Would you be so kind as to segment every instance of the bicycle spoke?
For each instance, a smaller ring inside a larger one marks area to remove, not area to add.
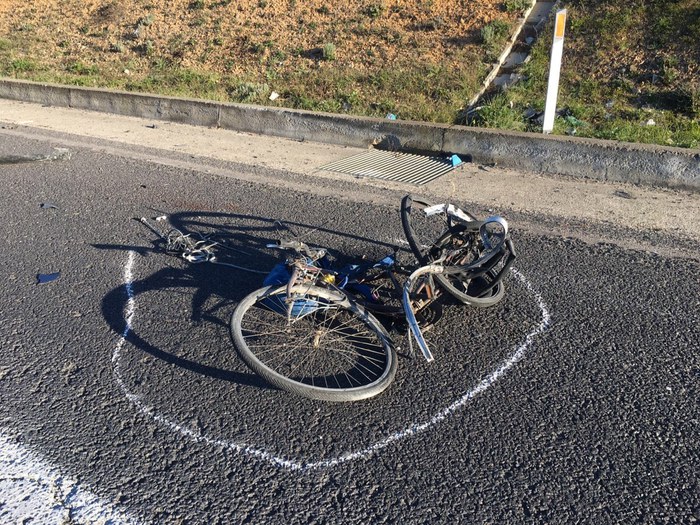
[[[376,364],[383,363],[383,360],[374,360],[356,352],[351,351],[344,351],[336,350],[337,354],[341,356],[348,356],[347,358],[348,360],[353,362],[355,366],[361,366],[369,371],[369,367],[367,367],[361,364],[361,361],[368,361],[372,362]],[[351,359],[349,356],[359,357],[362,359]]]
[[[371,357],[358,352],[355,348],[345,344],[344,346],[348,349],[347,350],[343,350],[339,348],[335,348],[335,352],[342,355],[350,355],[359,356],[366,360],[376,364],[381,364],[386,360]],[[375,352],[376,353],[383,356],[383,353]],[[338,343],[343,344],[342,342],[338,341]]]
[[[290,298],[284,288],[255,297],[238,324],[239,341],[243,341],[249,353],[262,368],[254,369],[279,387],[278,378],[282,378],[290,384],[305,385],[311,388],[340,393],[344,390],[370,388],[379,381],[387,381],[387,371],[391,362],[385,340],[377,324],[371,324],[367,315],[355,306],[342,301],[339,292],[321,290],[317,287],[296,285]]]

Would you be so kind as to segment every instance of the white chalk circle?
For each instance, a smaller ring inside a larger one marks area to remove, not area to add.
[[[50,464],[31,450],[0,433],[0,523],[21,523],[56,524],[69,523],[77,525],[103,524],[122,525],[137,525],[137,520],[117,510],[116,506],[92,493],[88,488],[67,476],[56,466]]]
[[[351,461],[368,457],[394,443],[426,431],[447,419],[472,399],[486,390],[525,357],[527,350],[535,338],[547,330],[551,319],[548,309],[541,296],[521,273],[513,268],[512,273],[534,297],[541,311],[542,317],[539,323],[525,337],[524,341],[496,368],[460,397],[425,421],[413,423],[402,430],[395,432],[376,442],[359,450],[349,451],[335,457],[307,462],[282,457],[254,445],[210,437],[201,432],[179,424],[158,412],[154,407],[148,405],[142,396],[130,392],[121,375],[121,353],[135,318],[136,302],[133,290],[133,269],[136,253],[130,250],[123,275],[124,285],[127,296],[125,315],[126,326],[115,347],[112,358],[114,375],[119,386],[129,401],[141,412],[154,420],[161,425],[194,441],[253,456],[283,468],[299,471],[315,470],[329,468]]]

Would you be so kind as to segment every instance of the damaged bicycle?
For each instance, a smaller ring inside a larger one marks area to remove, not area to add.
[[[284,260],[272,268],[260,288],[246,296],[235,309],[230,320],[231,336],[240,356],[247,366],[273,386],[310,399],[339,402],[367,399],[384,391],[394,379],[397,368],[397,350],[392,334],[407,332],[411,355],[414,340],[427,362],[434,359],[423,334],[426,327],[438,321],[445,301],[481,308],[496,305],[504,296],[504,279],[516,256],[506,220],[498,215],[481,220],[452,204],[431,204],[408,195],[402,199],[400,211],[403,230],[414,261],[407,265],[398,261],[397,250],[376,262],[361,261],[336,268],[326,249],[308,245],[297,238],[283,238],[267,245],[286,253]]]

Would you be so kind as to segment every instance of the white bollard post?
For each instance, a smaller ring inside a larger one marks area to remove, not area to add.
[[[543,126],[543,133],[548,134],[553,130],[557,99],[563,50],[564,37],[567,11],[564,9],[557,11],[550,63],[550,68]]]

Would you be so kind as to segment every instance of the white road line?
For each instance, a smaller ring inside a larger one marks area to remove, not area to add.
[[[472,399],[486,390],[525,357],[527,350],[537,336],[543,333],[549,326],[551,319],[548,309],[541,296],[523,274],[516,270],[512,270],[514,275],[534,297],[541,311],[542,317],[538,325],[531,330],[513,353],[494,370],[459,398],[426,421],[413,423],[403,430],[394,433],[360,450],[347,452],[336,457],[309,462],[285,458],[253,445],[213,438],[172,421],[147,404],[141,396],[131,393],[122,378],[120,362],[122,350],[132,326],[136,310],[136,302],[133,290],[133,268],[136,252],[130,251],[124,271],[124,285],[127,296],[125,315],[126,325],[113,353],[113,369],[117,383],[131,403],[143,413],[165,427],[194,441],[208,444],[256,457],[278,466],[292,470],[305,471],[329,468],[354,460],[366,458],[394,443],[426,431],[448,418]]]
[[[93,494],[30,451],[0,434],[0,524],[18,524],[29,523],[39,525],[83,524],[88,525],[100,524],[105,525],[136,525],[137,521],[116,510],[114,506]]]

